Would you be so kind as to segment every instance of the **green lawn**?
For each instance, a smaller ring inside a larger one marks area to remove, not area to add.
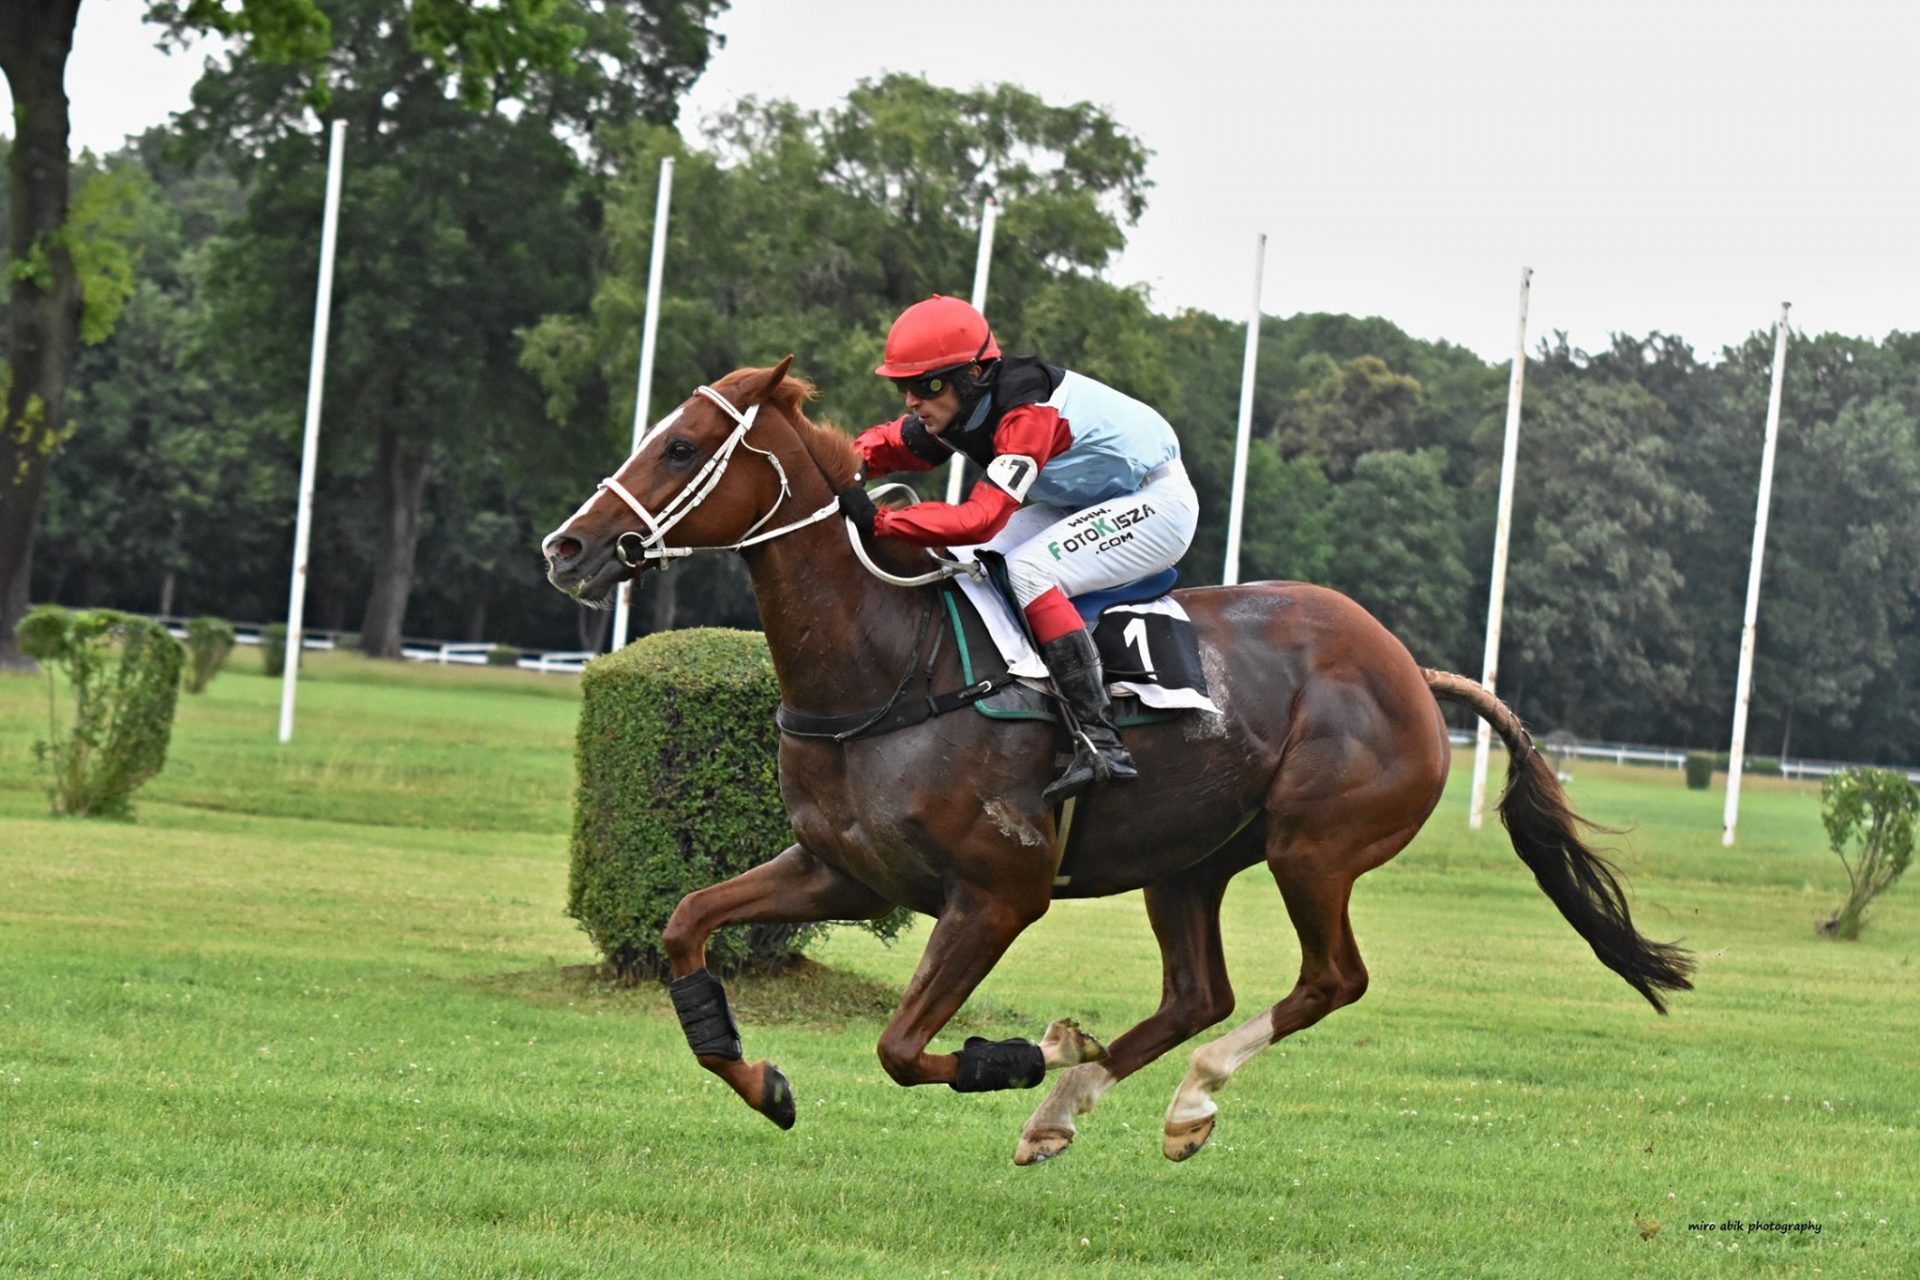
[[[1534,886],[1497,829],[1465,830],[1466,767],[1422,840],[1359,887],[1353,915],[1375,981],[1367,1000],[1257,1058],[1224,1095],[1214,1142],[1184,1166],[1159,1156],[1159,1119],[1185,1065],[1180,1051],[1114,1090],[1065,1158],[1028,1170],[1009,1160],[1034,1092],[974,1096],[894,1087],[878,1068],[871,1001],[821,1002],[799,985],[765,984],[737,992],[750,1057],[774,1057],[797,1087],[799,1127],[781,1134],[694,1065],[662,992],[599,990],[569,970],[594,958],[563,909],[576,687],[568,677],[388,666],[341,654],[312,662],[292,746],[274,743],[279,687],[244,653],[204,696],[184,698],[169,768],[139,796],[134,824],[49,819],[30,750],[44,723],[44,683],[0,677],[0,1273],[39,1276],[929,1276],[1088,1274],[1126,1276],[1913,1276],[1920,1251],[1919,886],[1896,888],[1854,945],[1815,939],[1844,882],[1819,830],[1815,788],[1749,779],[1739,849],[1719,847],[1719,792],[1686,792],[1678,774],[1582,764],[1570,789],[1592,817],[1636,828],[1619,842],[1643,930],[1699,949],[1699,987],[1662,1020],[1596,961]],[[1158,1002],[1158,962],[1137,898],[1062,904],[1018,944],[975,1001],[974,1022],[994,1035],[1033,1034],[1060,1015],[1112,1037]],[[1298,954],[1276,892],[1257,870],[1229,892],[1226,936],[1243,1018],[1285,993]],[[856,930],[838,932],[816,954],[842,975],[897,987],[914,966],[923,926],[890,951]],[[1689,1230],[1732,1221],[1818,1222],[1818,1235]]]

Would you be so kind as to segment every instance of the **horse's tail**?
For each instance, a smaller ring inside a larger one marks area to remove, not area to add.
[[[1519,858],[1531,869],[1541,888],[1604,964],[1625,979],[1662,1014],[1667,1012],[1660,991],[1691,990],[1692,955],[1678,945],[1652,942],[1635,929],[1614,867],[1581,840],[1579,827],[1608,831],[1576,815],[1557,777],[1513,712],[1483,685],[1452,673],[1424,670],[1427,685],[1437,699],[1468,705],[1498,733],[1511,753],[1507,784],[1498,806]]]

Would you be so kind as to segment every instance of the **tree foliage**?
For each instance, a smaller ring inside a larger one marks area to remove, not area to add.
[[[66,401],[78,341],[104,340],[133,279],[115,231],[121,195],[109,187],[83,187],[81,200],[70,203],[69,105],[65,74],[81,0],[42,0],[0,5],[0,64],[13,94],[16,134],[8,154],[7,243],[7,362],[0,379],[0,545],[0,666],[23,665],[13,641],[14,625],[26,612],[35,543],[54,454],[71,433]],[[432,72],[411,77],[412,88],[454,72],[461,99],[474,103],[520,87],[538,73],[565,76],[571,69],[581,27],[560,20],[560,0],[510,0],[478,7],[448,0],[417,0],[406,18]],[[343,46],[332,42],[338,12],[352,0],[149,0],[148,16],[173,36],[211,30],[232,37],[227,66],[265,73],[304,106],[324,106],[331,98],[331,77],[314,69]],[[615,0],[568,0],[566,11],[584,14],[621,7]],[[715,0],[659,0],[662,5],[710,13]],[[238,130],[273,127],[270,118],[231,119]],[[397,26],[390,6],[381,16],[387,27]]]
[[[823,391],[814,416],[856,429],[899,412],[897,396],[871,372],[892,317],[928,292],[967,293],[985,198],[1001,206],[987,309],[1005,348],[1070,365],[1150,401],[1174,423],[1201,502],[1202,522],[1181,570],[1187,585],[1220,580],[1233,472],[1243,325],[1198,311],[1167,315],[1105,274],[1149,193],[1143,143],[1100,109],[998,85],[956,91],[897,75],[864,83],[825,111],[750,98],[698,135],[675,131],[673,101],[711,47],[711,2],[414,7],[410,25],[366,0],[286,0],[283,48],[306,10],[326,18],[327,54],[309,74],[257,57],[224,60],[201,87],[196,112],[163,141],[199,145],[198,164],[158,138],[75,172],[103,172],[130,276],[114,335],[82,353],[65,418],[33,401],[27,426],[49,450],[81,420],[45,493],[44,529],[61,551],[35,563],[36,597],[271,620],[281,605],[308,336],[311,297],[323,158],[312,83],[353,123],[308,605],[318,627],[426,634],[566,648],[591,646],[603,622],[543,587],[534,547],[628,442],[660,159],[678,164],[652,412],[732,368],[794,355]],[[1587,351],[1550,337],[1529,362],[1500,689],[1537,728],[1718,751],[1726,745],[1772,351],[1770,333],[1710,354],[1658,332]],[[1478,670],[1508,369],[1370,317],[1304,313],[1260,324],[1240,575],[1330,582],[1376,610],[1426,664]],[[1795,335],[1789,357],[1758,638],[1751,734],[1777,755],[1920,761],[1920,436],[1920,334]],[[715,557],[648,581],[637,602],[642,631],[677,623],[753,626],[756,609],[737,561]],[[538,19],[577,69],[460,77],[488,55],[438,55],[419,27],[457,10],[449,32]]]
[[[1550,723],[1588,736],[1630,706],[1658,707],[1679,697],[1691,679],[1692,639],[1682,624],[1679,604],[1685,584],[1668,549],[1690,534],[1704,516],[1704,505],[1672,471],[1671,421],[1659,401],[1632,385],[1544,375],[1529,387],[1520,480],[1516,489],[1504,636],[1512,645],[1503,688],[1516,689],[1548,709]]]
[[[359,455],[368,482],[346,517],[370,527],[373,571],[360,631],[368,654],[396,657],[426,526],[426,491],[438,473],[477,455],[503,476],[536,479],[557,455],[553,433],[537,431],[541,410],[535,386],[518,368],[516,332],[550,312],[582,304],[594,205],[577,156],[555,132],[563,122],[579,128],[614,106],[670,118],[673,88],[704,64],[708,40],[686,40],[717,7],[706,0],[632,0],[626,3],[526,3],[463,13],[465,6],[416,6],[411,27],[383,0],[321,0],[336,37],[326,60],[331,112],[350,125],[327,388],[330,451]],[[201,148],[221,155],[254,179],[248,207],[216,254],[210,280],[212,333],[234,377],[247,376],[265,403],[296,406],[306,371],[307,316],[283,302],[314,293],[313,230],[320,221],[325,149],[295,71],[255,61],[233,60],[212,68],[199,84],[185,127]],[[451,41],[465,42],[460,93],[450,95],[435,73]],[[509,57],[503,33],[542,16],[542,43]],[[558,62],[562,44],[585,62]]]

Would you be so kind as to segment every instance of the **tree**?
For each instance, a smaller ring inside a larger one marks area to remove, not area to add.
[[[1060,108],[1010,85],[955,92],[904,75],[859,84],[841,105],[821,113],[749,98],[724,119],[703,147],[666,128],[642,125],[609,135],[618,154],[604,202],[605,253],[589,313],[555,313],[528,332],[522,359],[549,391],[548,411],[562,419],[599,418],[606,454],[624,452],[633,413],[633,372],[642,320],[659,161],[676,157],[674,201],[655,375],[656,409],[734,367],[799,355],[798,370],[823,388],[826,416],[861,426],[899,414],[897,394],[870,373],[897,312],[933,292],[961,293],[972,276],[980,212],[989,193],[1003,206],[989,314],[1003,348],[1097,369],[1125,389],[1151,397],[1172,390],[1152,343],[1144,300],[1093,277],[1123,243],[1123,229],[1143,208],[1145,149],[1101,111],[1084,103]],[[678,591],[706,591],[721,608],[731,607],[738,576],[707,557],[671,579],[653,574],[654,628],[671,623]],[[552,504],[555,522],[578,500],[577,492]]]
[[[1662,741],[1668,734],[1645,728],[1681,695],[1691,675],[1692,639],[1682,630],[1676,604],[1684,583],[1668,550],[1699,525],[1704,504],[1671,474],[1672,424],[1660,403],[1636,386],[1551,375],[1531,382],[1515,503],[1504,639],[1503,691],[1547,725],[1587,733],[1621,728],[1639,714],[1638,730]],[[1482,482],[1492,488],[1498,477],[1488,473]]]
[[[1320,375],[1310,387],[1298,391],[1275,425],[1274,434],[1285,457],[1309,457],[1320,463],[1332,480],[1341,481],[1351,475],[1356,461],[1363,454],[1385,450],[1404,450],[1415,446],[1413,427],[1423,398],[1418,380],[1393,372],[1379,356],[1360,356],[1339,366],[1322,354],[1314,366]]]
[[[570,452],[541,426],[537,389],[518,367],[516,330],[584,299],[592,201],[575,155],[553,132],[558,127],[584,129],[600,111],[635,103],[655,119],[672,117],[673,100],[636,96],[647,82],[671,91],[705,60],[708,46],[638,38],[646,17],[672,22],[713,13],[713,0],[653,0],[563,5],[555,12],[582,20],[583,39],[606,37],[605,47],[583,49],[590,71],[581,83],[544,70],[527,73],[516,92],[517,113],[477,111],[449,96],[434,73],[432,50],[395,22],[387,0],[324,0],[338,38],[328,62],[332,111],[347,122],[353,155],[344,191],[328,396],[330,419],[339,425],[333,445],[370,456],[371,507],[355,514],[372,527],[373,574],[361,627],[361,647],[372,656],[398,656],[437,449],[466,450],[536,472]],[[237,58],[212,69],[196,88],[189,129],[256,177],[253,196],[215,270],[216,326],[233,364],[257,370],[266,395],[289,408],[297,403],[306,362],[306,321],[282,302],[313,293],[312,230],[319,222],[323,147],[294,74]],[[647,71],[653,57],[682,61]],[[628,75],[606,73],[625,59]]]
[[[1784,753],[1795,717],[1804,716],[1833,733],[1838,743],[1853,744],[1853,726],[1877,677],[1897,672],[1898,642],[1912,621],[1920,594],[1920,443],[1913,418],[1895,401],[1882,398],[1846,405],[1833,419],[1803,427],[1782,441],[1761,605],[1753,702],[1779,730]]]
[[[67,396],[86,309],[93,307],[95,341],[112,327],[104,289],[87,287],[88,259],[102,242],[70,217],[69,101],[63,83],[81,0],[13,0],[0,8],[0,61],[14,100],[17,133],[9,157],[8,251],[10,262],[7,356],[0,421],[0,667],[32,666],[15,644],[13,629],[26,610],[33,549],[52,459],[68,430]],[[522,0],[481,10],[452,0],[418,0],[410,15],[411,26],[439,69],[453,69],[469,99],[494,84],[517,85],[533,66],[563,66],[581,28],[554,19],[555,0]],[[150,0],[150,15],[172,32],[216,30],[239,41],[234,61],[261,67],[280,62],[309,68],[325,51],[330,31],[327,15],[315,0]],[[326,90],[303,73],[297,76],[303,96],[323,98]]]
[[[1424,666],[1461,670],[1471,657],[1469,635],[1477,603],[1463,558],[1463,538],[1456,505],[1445,481],[1445,452],[1437,447],[1413,453],[1375,452],[1362,455],[1355,463],[1351,479],[1333,492],[1328,519],[1332,552],[1328,567],[1329,583],[1362,603],[1402,640]]]
[[[162,157],[165,135],[157,129],[106,161],[102,173],[114,175],[130,193],[125,241],[139,268],[126,305],[109,339],[83,349],[76,364],[72,405],[89,426],[63,449],[63,464],[49,477],[42,531],[63,553],[35,564],[35,596],[173,612],[182,575],[212,603],[207,571],[217,567],[258,570],[267,556],[284,563],[283,513],[292,501],[292,481],[279,448],[232,386],[216,380],[197,352],[205,313],[199,283],[208,238],[241,204],[235,180],[216,165],[177,167]]]

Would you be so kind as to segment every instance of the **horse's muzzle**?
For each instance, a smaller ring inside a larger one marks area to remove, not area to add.
[[[583,603],[598,604],[608,599],[619,582],[634,575],[636,570],[615,553],[614,548],[604,545],[595,549],[571,534],[556,532],[544,541],[541,548],[547,567],[547,578],[555,588]]]

